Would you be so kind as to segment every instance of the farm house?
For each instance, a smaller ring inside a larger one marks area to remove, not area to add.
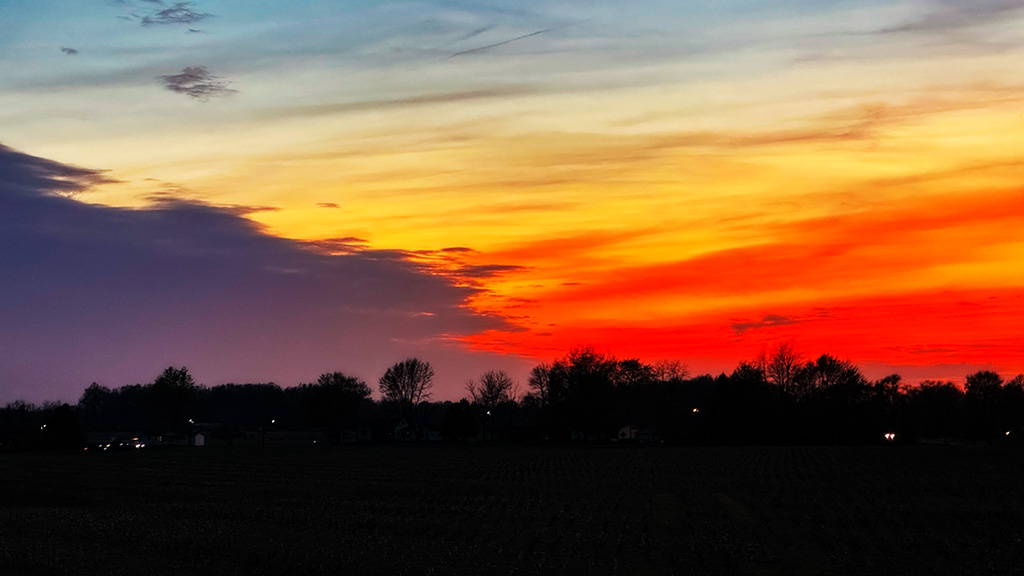
[[[655,428],[650,426],[643,427],[632,424],[627,424],[619,429],[617,436],[617,440],[625,441],[653,442],[660,439]]]

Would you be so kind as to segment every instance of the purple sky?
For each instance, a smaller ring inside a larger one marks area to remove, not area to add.
[[[372,385],[387,366],[413,354],[436,365],[439,395],[459,396],[465,375],[499,366],[515,367],[515,360],[468,352],[450,341],[451,337],[505,324],[500,319],[478,315],[463,305],[474,289],[454,286],[447,278],[426,273],[399,251],[362,250],[350,245],[342,255],[331,255],[302,242],[269,236],[244,216],[248,209],[164,199],[145,209],[114,208],[84,203],[78,198],[89,185],[105,178],[101,172],[69,166],[0,147],[0,266],[4,270],[0,290],[0,401],[74,400],[92,380],[110,386],[152,381],[167,365],[188,366],[199,382],[210,384],[273,381],[285,386],[314,380],[321,372],[339,370],[364,378]]]

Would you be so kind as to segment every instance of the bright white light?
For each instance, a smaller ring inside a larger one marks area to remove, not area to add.
[[[276,421],[276,419],[272,419],[271,422],[271,424],[274,424]]]
[[[1011,433],[1011,431],[1006,431],[1005,434],[1007,436],[1009,436]]]
[[[894,433],[886,433],[885,432],[884,437],[886,441],[892,442],[896,439],[896,434]]]
[[[491,411],[488,410],[486,413],[487,416],[491,416]]]
[[[695,408],[691,411],[694,413],[699,413],[699,409],[697,408]]]

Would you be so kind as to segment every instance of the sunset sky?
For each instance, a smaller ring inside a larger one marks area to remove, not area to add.
[[[167,365],[187,366],[201,383],[314,381],[321,372],[339,370],[375,383],[386,366],[412,355],[431,362],[437,371],[435,399],[460,399],[465,381],[492,367],[506,369],[523,384],[530,367],[584,344],[623,358],[683,360],[693,373],[719,373],[779,342],[790,341],[809,356],[826,352],[855,361],[871,378],[897,371],[911,382],[924,378],[958,379],[979,368],[1015,376],[1024,365],[1024,1],[551,1],[195,0],[0,0],[0,400],[75,400],[92,380],[112,387],[153,380]]]

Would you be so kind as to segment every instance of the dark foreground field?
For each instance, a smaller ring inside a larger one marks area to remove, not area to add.
[[[705,448],[454,446],[349,446],[322,450],[215,448],[110,453],[29,453],[0,455],[0,574],[196,574],[391,574],[1024,574],[1024,454],[1013,448],[919,446],[860,448]]]

